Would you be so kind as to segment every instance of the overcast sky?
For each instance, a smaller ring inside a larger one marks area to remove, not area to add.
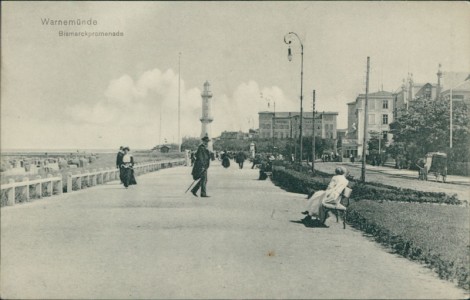
[[[244,2],[2,2],[1,131],[1,149],[20,148],[62,149],[97,148],[113,149],[125,144],[133,148],[150,148],[166,138],[168,142],[176,142],[178,137],[178,74],[181,79],[181,136],[200,136],[201,94],[205,80],[209,81],[213,94],[213,114],[212,135],[217,136],[223,131],[246,131],[251,127],[258,128],[258,111],[274,109],[260,94],[276,102],[276,111],[298,111],[300,106],[300,46],[295,40],[292,45],[293,60],[289,62],[284,37],[290,30],[299,34],[304,46],[304,110],[311,111],[313,88],[317,97],[316,108],[320,111],[338,111],[338,128],[347,127],[347,104],[365,91],[366,63],[368,55],[371,59],[370,92],[382,89],[393,92],[398,89],[408,72],[412,72],[416,82],[436,82],[437,67],[441,62],[443,71],[470,71],[470,5],[464,2]],[[96,20],[97,25],[69,26],[45,25],[44,20],[91,19]],[[60,31],[75,32],[121,32],[123,36],[93,37],[60,36]],[[181,51],[180,73],[178,71],[178,58]]]

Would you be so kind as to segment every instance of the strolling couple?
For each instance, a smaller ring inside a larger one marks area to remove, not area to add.
[[[137,184],[135,178],[133,166],[134,166],[134,161],[133,157],[130,153],[130,148],[126,146],[126,147],[121,146],[119,151],[117,155],[116,164],[117,168],[119,168],[120,172],[120,176],[121,184],[122,182],[127,190],[129,185],[133,185]]]

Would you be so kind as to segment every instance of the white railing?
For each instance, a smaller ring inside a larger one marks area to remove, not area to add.
[[[115,168],[111,168],[106,170],[101,169],[83,173],[79,172],[76,174],[69,173],[67,177],[67,183],[66,188],[67,192],[71,192],[75,190],[79,190],[85,187],[89,187],[115,180],[119,179],[119,169]],[[143,163],[138,163],[134,165],[134,173],[136,176],[150,172],[152,172],[160,169],[177,165],[183,165],[186,161],[183,159],[177,159],[179,160],[159,161]]]
[[[39,198],[46,196],[51,196],[55,194],[62,194],[63,188],[62,176],[54,177],[50,173],[45,179],[39,176],[34,181],[24,177],[23,181],[16,182],[11,178],[7,184],[0,185],[2,195],[6,196],[6,201],[3,205],[11,206],[18,202],[23,202],[16,198],[18,192],[28,201],[30,200],[30,190],[33,189],[33,193]],[[103,169],[81,172],[74,174],[68,172],[66,183],[66,192],[68,193],[76,190],[80,190],[86,187],[90,187],[119,179],[119,169],[113,168]],[[185,164],[185,159],[175,159],[177,160],[159,161],[141,163],[134,164],[134,171],[136,176],[161,169]],[[3,195],[4,190],[7,195]]]
[[[36,198],[41,198],[44,196],[51,196],[55,194],[61,194],[63,190],[62,180],[62,176],[54,177],[49,173],[46,178],[42,178],[38,175],[36,179],[32,180],[26,177],[21,181],[16,182],[12,179],[9,179],[9,183],[1,185],[1,192],[6,191],[6,205],[10,206],[15,205],[18,199],[16,199],[17,193],[21,193],[22,197],[26,201],[30,201],[32,193]]]

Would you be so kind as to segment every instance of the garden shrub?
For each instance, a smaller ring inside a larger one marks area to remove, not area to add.
[[[426,192],[409,189],[404,189],[397,187],[371,182],[363,183],[357,180],[351,180],[349,184],[353,186],[353,192],[350,198],[358,200],[365,199],[380,201],[386,200],[389,201],[399,201],[425,203],[427,202],[432,203],[461,204],[461,201],[457,199],[456,195],[450,196],[444,193]],[[273,182],[278,185],[287,190],[293,192],[308,194],[312,191],[325,190],[332,176],[333,175],[318,171],[315,171],[315,177],[310,173],[305,173],[290,169],[275,166],[273,169]]]

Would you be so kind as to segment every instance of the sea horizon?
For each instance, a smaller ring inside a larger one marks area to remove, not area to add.
[[[68,148],[56,149],[52,149],[30,148],[13,148],[7,149],[9,148],[3,149],[3,147],[0,151],[0,155],[23,154],[29,154],[27,153],[36,154],[42,154],[49,153],[47,154],[58,153],[113,153],[118,152],[119,149],[89,148],[78,148],[72,149]],[[135,149],[135,151],[149,150],[151,149]]]

